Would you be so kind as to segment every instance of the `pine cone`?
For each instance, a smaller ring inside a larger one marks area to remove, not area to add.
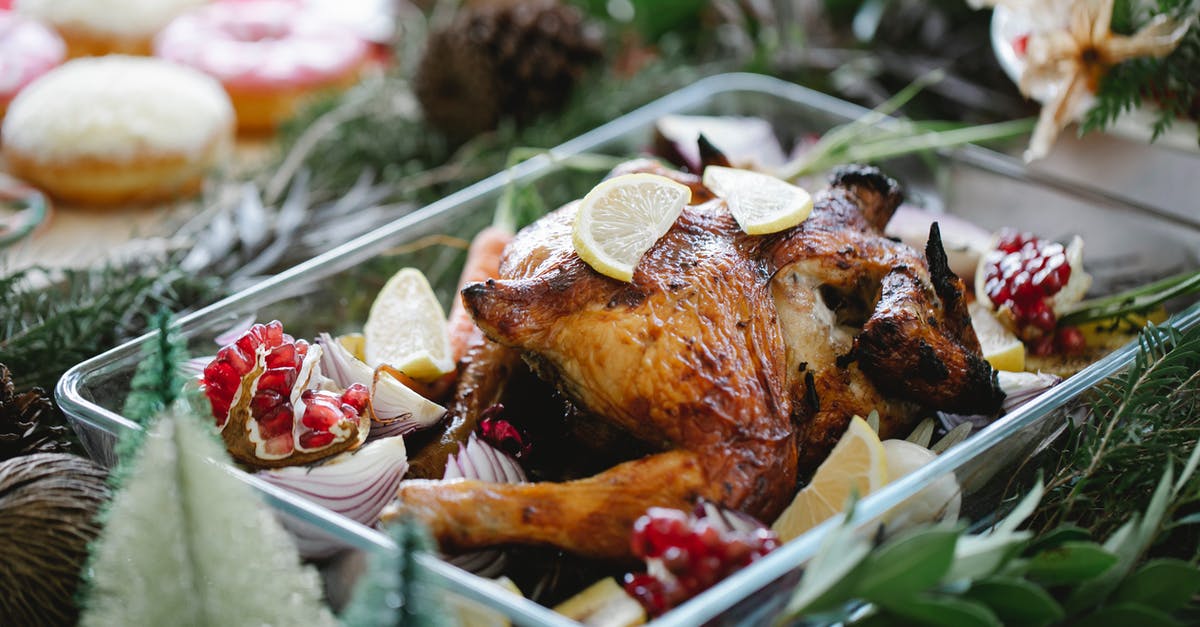
[[[43,389],[35,388],[21,394],[16,394],[11,373],[7,367],[0,363],[0,460],[41,452],[72,452],[72,447],[68,427],[58,423],[52,402]]]
[[[502,119],[511,118],[519,124],[527,123],[542,113],[555,111],[565,104],[576,82],[590,65],[602,56],[600,37],[576,8],[550,0],[536,2],[492,3],[469,5],[462,9],[450,26],[430,35],[416,75],[416,92],[428,121],[454,139],[465,139],[496,127]]]

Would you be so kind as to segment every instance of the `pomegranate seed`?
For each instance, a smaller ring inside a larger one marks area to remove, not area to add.
[[[334,434],[327,432],[323,432],[309,431],[301,434],[299,440],[300,445],[305,449],[318,449],[327,446],[333,442],[335,438]]]
[[[262,373],[257,383],[258,389],[273,390],[283,395],[290,395],[292,387],[295,384],[298,372],[295,368],[276,368],[269,369]]]
[[[283,344],[269,351],[266,357],[265,364],[268,369],[294,367],[298,366],[298,362],[295,344]]]
[[[251,406],[252,415],[264,415],[276,407],[287,402],[288,398],[273,390],[258,390],[255,394],[251,401]]]
[[[233,369],[238,374],[239,378],[252,370],[255,365],[253,356],[255,354],[252,348],[249,352],[243,350],[239,345],[235,344],[221,349],[217,354],[216,359],[228,363]]]
[[[1065,326],[1060,328],[1055,336],[1055,345],[1059,352],[1070,355],[1081,353],[1086,347],[1087,343],[1085,337],[1079,328],[1072,326]]]
[[[260,433],[263,437],[268,439],[276,437],[282,434],[290,434],[292,430],[292,426],[294,418],[292,406],[288,403],[277,406],[272,410],[256,418],[258,423]]]
[[[267,324],[262,330],[262,335],[264,343],[268,346],[273,347],[282,344],[285,340],[285,335],[282,330],[282,323],[276,320]],[[286,336],[288,341],[292,341],[290,336]]]
[[[268,439],[264,444],[264,448],[266,453],[274,457],[285,457],[291,454],[295,449],[293,437],[292,433],[289,431]]]
[[[341,402],[352,407],[357,414],[361,414],[366,408],[369,401],[370,393],[369,389],[362,384],[354,383],[342,393]]]

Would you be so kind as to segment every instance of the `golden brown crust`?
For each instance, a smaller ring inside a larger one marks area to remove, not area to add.
[[[427,524],[443,549],[453,552],[513,543],[568,547],[578,554],[602,558],[625,558],[630,556],[629,530],[647,507],[658,506],[689,509],[698,497],[714,497],[699,456],[676,450],[621,464],[591,478],[561,483],[494,484],[471,480],[436,481],[414,480],[401,483],[397,505],[384,512],[383,521],[402,515],[413,515]]]
[[[812,216],[796,228],[766,238],[744,235],[720,199],[686,208],[671,229],[642,257],[629,284],[593,272],[574,251],[571,233],[575,205],[567,205],[519,233],[506,250],[498,279],[466,286],[462,299],[481,329],[494,341],[520,350],[540,374],[553,381],[581,409],[616,425],[662,453],[620,465],[584,481],[503,487],[475,482],[409,485],[401,490],[402,508],[416,510],[448,547],[471,548],[509,542],[546,543],[587,555],[627,557],[630,523],[650,505],[687,507],[697,495],[771,521],[794,494],[797,474],[819,464],[841,435],[850,416],[880,410],[882,437],[903,434],[916,421],[918,405],[986,407],[991,398],[967,398],[982,389],[991,369],[961,335],[972,330],[944,324],[946,315],[920,253],[884,237],[880,230],[901,199],[894,183],[869,168],[839,172],[836,186],[818,196]],[[947,373],[926,386],[901,354],[885,365],[882,356],[906,352],[916,342],[927,342]],[[621,171],[659,171],[662,166],[640,161]],[[621,499],[602,497],[611,485],[621,486]],[[886,352],[870,342],[877,338],[892,344]],[[885,338],[876,329],[896,329]]]

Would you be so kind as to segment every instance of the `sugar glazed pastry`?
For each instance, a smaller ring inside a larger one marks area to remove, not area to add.
[[[4,114],[8,105],[18,92],[28,84],[64,61],[66,51],[63,41],[55,32],[35,21],[8,11],[0,10],[0,119]]]
[[[369,45],[348,27],[328,18],[326,13],[285,0],[247,0],[212,4],[190,11],[171,22],[155,39],[154,50],[156,56],[193,67],[218,79],[232,98],[240,131],[268,132],[293,115],[302,100],[317,92],[348,87],[355,82],[368,57]]]
[[[190,8],[206,3],[209,0],[14,0],[13,7],[17,12],[50,25],[65,39],[70,57],[95,56],[116,53],[142,55],[150,55],[153,36],[178,14]]]
[[[215,80],[194,70],[154,58],[116,55],[72,60],[50,72],[28,86],[12,103],[2,126],[3,154],[10,173],[39,187],[51,195],[71,203],[94,205],[163,201],[197,192],[205,176],[232,148],[234,121],[230,100]]]

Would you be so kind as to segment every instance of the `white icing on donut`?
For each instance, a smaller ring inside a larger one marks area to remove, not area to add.
[[[140,154],[200,154],[218,133],[232,126],[233,112],[228,96],[215,80],[192,69],[154,58],[111,55],[72,60],[46,74],[25,88],[12,102],[1,130],[4,144],[48,161],[70,158],[93,157],[104,159],[132,158]]]
[[[116,37],[139,38],[150,38],[177,15],[190,8],[204,4],[209,0],[14,0],[14,10],[56,26]]]
[[[7,100],[28,83],[63,62],[66,52],[65,44],[58,35],[39,23],[7,11],[0,11],[0,103]]]
[[[172,21],[155,39],[155,55],[194,67],[217,78],[230,87],[267,89],[324,84],[339,78],[363,61],[368,51],[368,45],[348,27],[324,18],[322,12],[284,0],[249,0],[213,4],[189,12]]]

